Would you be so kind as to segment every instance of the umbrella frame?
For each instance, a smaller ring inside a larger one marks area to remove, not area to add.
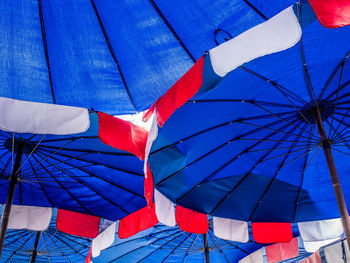
[[[334,161],[331,150],[331,142],[328,140],[326,132],[324,127],[323,122],[320,111],[317,105],[314,109],[314,114],[318,130],[321,138],[322,146],[324,152],[328,167],[336,197],[337,202],[338,206],[341,216],[343,227],[347,240],[348,247],[350,250],[350,220],[349,215],[341,187],[339,179]]]
[[[1,222],[0,237],[0,259],[2,258],[1,257],[4,245],[5,238],[8,226],[9,218],[12,206],[12,204],[14,197],[15,189],[18,182],[18,174],[21,166],[21,162],[25,145],[25,143],[23,142],[18,142],[18,144],[14,166],[12,171],[10,181],[8,193],[3,213]]]

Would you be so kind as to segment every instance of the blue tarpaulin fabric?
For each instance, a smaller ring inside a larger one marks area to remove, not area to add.
[[[124,114],[147,109],[179,79],[202,54],[216,45],[215,41],[222,42],[229,37],[233,37],[270,17],[295,2],[295,0],[274,1],[270,0],[260,1],[256,0],[244,1],[236,0],[212,1],[208,0],[196,1],[178,0],[174,1],[158,0],[117,1],[97,0],[78,0],[74,1],[62,0],[49,1],[33,0],[7,0],[0,3],[0,66],[0,96],[24,100],[92,108],[111,114]]]

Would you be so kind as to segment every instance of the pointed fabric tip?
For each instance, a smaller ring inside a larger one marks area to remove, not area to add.
[[[148,131],[145,129],[132,123],[118,118],[104,113],[102,112],[98,112],[99,122],[99,137],[102,142],[106,144],[115,148],[129,152],[137,156],[142,161],[145,157],[145,149],[148,135]]]
[[[159,126],[163,126],[164,124],[175,111],[175,110],[179,108],[195,95],[202,85],[203,78],[204,55],[192,66],[192,68],[183,75],[163,96],[152,106],[150,110],[157,105],[156,109]]]
[[[152,207],[153,205],[153,195],[154,191],[153,176],[150,170],[148,163],[147,164],[147,173],[144,179],[144,195],[147,202],[148,207]]]
[[[289,242],[292,240],[293,236],[291,223],[264,223],[266,222],[260,223],[252,223],[251,225],[252,229],[253,239],[258,243],[266,244],[271,243],[284,243]]]
[[[207,215],[205,214],[199,213],[194,211],[177,205],[175,215],[176,213],[176,221],[182,230],[187,232],[199,234],[203,234],[207,233],[208,229],[208,224]]]
[[[309,0],[309,2],[312,7],[317,18],[322,25],[327,28],[337,28],[345,26],[350,24],[350,1],[346,0]]]
[[[145,207],[131,214],[120,220],[119,225],[118,234],[119,238],[123,239],[126,238],[130,237],[142,231],[152,227],[156,225],[158,222],[158,220],[155,213],[155,207],[154,205],[151,207]]]
[[[83,214],[62,209],[58,209],[57,213],[56,226],[58,230],[65,233],[82,237],[95,238],[98,234],[100,221],[99,217]]]
[[[85,263],[91,263],[92,262],[91,257],[92,249],[90,246],[90,249],[85,261]]]

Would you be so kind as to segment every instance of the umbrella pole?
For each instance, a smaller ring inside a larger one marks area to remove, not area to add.
[[[9,187],[7,197],[2,216],[0,232],[0,260],[1,258],[2,252],[4,245],[5,238],[10,214],[16,186],[18,181],[18,171],[20,167],[24,148],[24,144],[22,143],[17,143],[18,146],[14,165],[10,179]]]
[[[338,206],[341,216],[343,228],[347,239],[347,243],[350,250],[350,220],[347,208],[342,191],[340,183],[332,154],[331,149],[331,144],[328,139],[325,130],[323,123],[322,117],[318,108],[315,108],[314,114],[316,121],[317,127],[321,137],[323,150],[325,155],[329,171],[331,177],[332,183],[335,193]]]
[[[205,263],[210,263],[209,256],[209,252],[208,241],[207,234],[203,234],[204,246],[204,247]]]
[[[41,231],[37,231],[36,238],[35,237],[34,247],[32,253],[31,259],[31,263],[35,263],[37,255],[39,242],[41,237],[42,232]]]

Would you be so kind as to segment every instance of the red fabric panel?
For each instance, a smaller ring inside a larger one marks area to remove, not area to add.
[[[345,26],[350,24],[350,0],[308,0],[313,9],[319,21],[324,27],[331,28],[336,28]]]
[[[147,164],[147,177],[145,174],[144,183],[144,195],[146,200],[149,207],[152,207],[153,205],[153,195],[154,189],[153,180],[153,176],[150,170],[148,163]]]
[[[150,109],[150,113],[146,113],[144,117],[145,119],[149,118],[154,110],[155,105],[157,109],[157,119],[160,126],[162,126],[168,118],[172,115],[174,111],[180,107],[197,93],[197,91],[201,88],[203,80],[202,76],[203,74],[204,57],[202,56],[192,67],[192,68],[183,75]]]
[[[90,246],[89,252],[86,258],[85,263],[91,263],[92,261],[91,257],[92,249]]]
[[[322,262],[319,251],[317,251],[309,257],[300,262],[301,263],[322,263]]]
[[[79,213],[61,209],[58,209],[57,215],[56,224],[57,229],[64,233],[90,238],[95,238],[98,234],[100,222],[100,218],[93,216]]]
[[[293,238],[291,242],[287,243],[280,243],[271,245],[266,247],[266,254],[268,262],[271,263],[280,262],[280,261],[289,259],[297,257],[299,254],[298,240],[297,238]]]
[[[135,125],[128,121],[123,120],[113,116],[106,114],[102,112],[98,112],[99,122],[99,137],[102,142],[115,148],[126,151],[130,152],[138,157],[143,160],[145,156],[145,150],[148,134],[147,130],[139,126]]]
[[[127,238],[138,233],[151,227],[152,227],[158,223],[158,220],[155,213],[155,207],[153,204],[152,207],[146,207],[139,210],[131,214],[120,220],[119,226],[118,233],[119,238]]]
[[[207,215],[205,214],[199,213],[194,211],[177,205],[176,208],[176,219],[177,223],[182,230],[187,232],[201,234],[205,234],[208,230],[208,224]]]
[[[265,244],[268,243],[284,243],[289,242],[292,240],[293,236],[291,223],[253,223],[251,224],[252,228],[252,231],[253,237],[256,242]]]

